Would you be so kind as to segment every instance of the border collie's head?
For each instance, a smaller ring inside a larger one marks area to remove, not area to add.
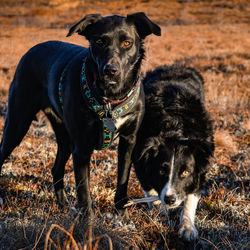
[[[143,188],[148,186],[148,188],[157,191],[159,198],[166,209],[176,207],[180,205],[187,195],[199,191],[204,183],[207,167],[209,163],[209,159],[213,152],[213,144],[212,142],[182,138],[178,139],[174,138],[167,138],[163,141],[151,136],[146,141],[135,166],[139,166],[140,170],[136,171],[139,179],[141,181]],[[142,174],[142,167],[144,172]]]

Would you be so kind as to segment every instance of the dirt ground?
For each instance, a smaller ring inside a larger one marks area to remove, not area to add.
[[[69,27],[88,13],[100,13],[104,15],[116,14],[123,15],[139,11],[143,11],[162,28],[162,37],[150,36],[145,41],[146,57],[143,64],[143,72],[164,64],[178,64],[195,67],[205,78],[205,88],[206,106],[214,121],[215,141],[216,146],[215,155],[211,162],[210,180],[197,209],[196,223],[200,238],[193,244],[188,244],[178,239],[177,233],[180,211],[171,211],[168,220],[161,215],[157,207],[150,211],[144,206],[139,207],[133,206],[128,209],[129,223],[121,223],[115,218],[113,201],[115,190],[117,157],[115,144],[111,149],[103,151],[95,151],[91,160],[91,192],[94,203],[96,217],[91,225],[78,222],[69,208],[62,211],[57,208],[53,193],[51,171],[56,153],[55,137],[48,121],[42,113],[38,113],[38,121],[33,122],[25,138],[4,164],[0,181],[0,249],[155,249],[248,249],[249,239],[249,144],[250,139],[249,100],[250,66],[250,3],[246,0],[199,0],[193,1],[183,0],[179,1],[149,0],[134,1],[46,0],[0,0],[0,137],[2,134],[7,107],[8,90],[18,62],[23,54],[35,44],[49,40],[58,40],[88,46],[88,42],[82,37],[76,35],[66,38]],[[75,193],[72,160],[67,163],[65,181],[67,193],[72,206],[75,202]],[[129,184],[129,194],[131,198],[142,197],[142,190],[133,172]]]

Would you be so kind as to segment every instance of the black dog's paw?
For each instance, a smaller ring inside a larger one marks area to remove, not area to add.
[[[125,222],[129,221],[129,217],[127,207],[126,209],[126,205],[128,201],[128,200],[129,199],[125,198],[121,200],[119,200],[119,201],[115,203],[116,213],[118,216],[122,221],[127,221]]]
[[[57,203],[59,207],[60,208],[64,209],[66,206],[67,208],[69,203],[66,195],[66,194],[64,190],[60,190],[56,192]]]
[[[124,196],[120,196],[116,194],[115,198],[114,202],[115,200],[115,207],[118,211],[121,210],[125,210],[125,206],[128,202],[128,198],[126,196],[124,199]]]
[[[69,210],[72,216],[75,217],[79,217],[80,220],[85,220],[87,219],[89,221],[93,219],[94,217],[94,215],[93,208],[89,206],[88,207],[80,205],[80,204],[75,205],[77,206],[71,207],[70,206]]]

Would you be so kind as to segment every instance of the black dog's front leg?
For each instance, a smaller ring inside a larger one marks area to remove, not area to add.
[[[115,196],[115,204],[116,208],[118,211],[122,211],[124,206],[127,202],[128,198],[127,197],[127,187],[130,173],[131,165],[131,156],[133,149],[135,145],[136,137],[135,135],[131,135],[124,137],[120,137],[118,149],[118,173],[117,184],[117,188]]]
[[[84,214],[87,218],[88,217],[93,214],[92,213],[92,203],[90,195],[89,186],[89,163],[91,155],[92,154],[85,154],[77,150],[75,150],[72,155],[73,159],[74,169],[75,178],[77,194],[78,205],[82,210]]]

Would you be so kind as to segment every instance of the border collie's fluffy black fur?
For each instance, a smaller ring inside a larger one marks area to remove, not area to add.
[[[145,115],[137,136],[137,143],[133,155],[135,168],[137,176],[142,186],[145,196],[157,195],[162,205],[163,210],[179,206],[183,201],[185,202],[180,224],[179,236],[190,241],[197,238],[198,233],[194,225],[194,219],[196,207],[205,181],[205,177],[209,164],[209,159],[212,155],[214,150],[212,123],[204,105],[203,77],[193,69],[180,66],[162,66],[148,73],[143,81],[146,101]]]

